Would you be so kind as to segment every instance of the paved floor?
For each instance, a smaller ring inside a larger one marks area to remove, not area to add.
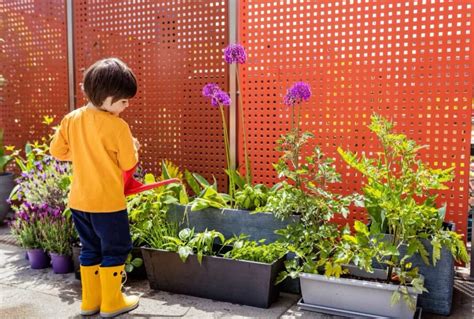
[[[0,318],[82,318],[78,313],[80,302],[80,282],[74,278],[74,274],[60,275],[54,274],[51,269],[37,270],[30,269],[28,263],[24,258],[24,253],[21,248],[11,245],[11,238],[9,239],[4,227],[0,227],[0,252]],[[298,296],[290,294],[282,294],[278,302],[269,309],[262,309],[182,295],[150,290],[146,280],[127,282],[127,293],[141,295],[140,307],[129,314],[121,316],[121,318],[261,318],[307,319],[328,318],[334,319],[338,317],[309,312],[301,310],[296,306]],[[456,279],[454,301],[454,313],[448,318],[457,319],[463,319],[474,318],[474,305],[473,301],[474,283]],[[424,314],[422,318],[447,318]],[[97,316],[89,318],[100,318]]]

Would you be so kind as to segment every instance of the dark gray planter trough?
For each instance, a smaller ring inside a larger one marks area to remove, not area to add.
[[[448,315],[451,313],[454,281],[454,260],[449,250],[443,247],[441,250],[441,257],[436,266],[430,265],[426,265],[418,254],[409,259],[411,261],[414,267],[419,267],[419,273],[424,276],[424,285],[428,292],[425,292],[418,297],[417,306],[422,308],[424,313],[428,312],[435,314]],[[433,249],[429,240],[422,240],[423,244],[429,255],[429,260],[432,264],[432,253]],[[403,256],[406,248],[401,247],[400,252]],[[386,235],[386,239],[392,236]],[[380,265],[374,265],[379,269]]]
[[[220,232],[227,238],[244,233],[250,236],[251,240],[267,239],[265,243],[270,243],[275,241],[280,237],[275,234],[275,230],[285,228],[290,224],[299,221],[299,216],[294,216],[288,220],[282,221],[274,217],[272,213],[252,213],[246,210],[209,208],[198,211],[191,211],[191,206],[173,205],[167,213],[167,217],[168,221],[178,223],[181,228],[190,227],[194,227],[196,232],[203,232],[206,228],[209,230],[216,230]],[[187,220],[185,217],[185,210],[187,206]]]
[[[414,267],[419,267],[419,271],[424,277],[424,286],[428,291],[419,296],[417,305],[422,308],[424,313],[427,312],[444,315],[450,315],[452,307],[452,303],[454,279],[454,260],[451,254],[446,248],[442,248],[441,253],[441,259],[437,262],[436,266],[429,266],[424,263],[421,257],[417,256],[411,259]],[[431,258],[432,253],[432,245],[426,241],[424,244]]]
[[[284,258],[270,264],[247,261],[235,260],[214,256],[204,256],[200,265],[195,255],[190,255],[184,264],[177,253],[143,247],[142,252],[150,286],[153,289],[229,302],[263,308],[267,308],[279,297],[279,287],[274,284],[278,274],[284,268]]]
[[[252,213],[247,210],[209,208],[198,211],[191,211],[191,206],[173,205],[167,213],[167,218],[169,222],[177,223],[180,229],[187,227],[192,228],[194,227],[196,232],[203,232],[206,228],[209,230],[216,230],[220,232],[227,238],[244,233],[250,236],[250,240],[255,240],[266,239],[265,243],[271,243],[276,241],[279,237],[275,232],[275,230],[286,228],[290,223],[299,222],[300,216],[294,216],[284,221],[275,218],[273,214],[265,212],[259,213]],[[300,294],[300,283],[298,279],[287,278],[282,284],[281,290],[284,292]],[[187,207],[187,217],[184,215]]]

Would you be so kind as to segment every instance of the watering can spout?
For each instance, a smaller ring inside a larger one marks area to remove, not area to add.
[[[152,183],[148,184],[143,184],[133,178],[137,165],[131,169],[123,172],[124,186],[124,192],[125,196],[139,193],[144,191],[149,190],[172,183],[180,183],[180,180],[176,178],[173,178]]]

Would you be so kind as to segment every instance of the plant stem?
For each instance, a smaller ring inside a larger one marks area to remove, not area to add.
[[[239,64],[236,65],[237,85],[237,90],[239,95],[238,98],[239,104],[239,108],[243,135],[244,151],[245,166],[246,174],[246,183],[251,186],[251,173],[250,160],[248,154],[246,138],[245,121],[244,112],[242,102],[242,92],[241,94],[242,87],[240,79],[239,66]]]
[[[231,165],[229,149],[229,140],[227,126],[225,114],[224,109],[222,105],[219,105],[219,111],[220,109],[222,119],[224,135],[225,150],[226,154],[227,168],[229,172],[228,177],[229,175],[229,194],[231,198],[231,207],[233,206],[234,194],[235,187],[233,175],[230,171],[232,170]]]
[[[300,170],[299,169],[299,165],[300,147],[301,145],[299,141],[300,141],[300,129],[301,109],[301,105],[298,105],[298,113],[297,124],[296,137],[298,141],[297,147],[296,158],[296,171]],[[300,187],[301,185],[301,178],[299,174],[297,172],[297,187]],[[301,189],[303,192],[302,186]]]
[[[393,266],[391,265],[389,265],[387,273],[387,277],[386,282],[388,283],[392,282],[391,281],[393,270]],[[392,243],[392,244],[394,247],[398,239],[397,229],[395,227],[394,232]],[[393,264],[395,256],[393,255],[391,255],[390,260],[391,264]]]

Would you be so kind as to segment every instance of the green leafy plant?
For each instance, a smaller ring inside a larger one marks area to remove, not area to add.
[[[196,173],[191,173],[186,170],[185,173],[185,178],[188,184],[196,195],[190,203],[192,212],[193,211],[201,210],[210,207],[218,208],[219,209],[228,207],[228,205],[231,201],[231,196],[227,194],[218,192],[217,183],[214,177],[214,184],[210,184],[205,178],[200,175]]]
[[[345,196],[333,193],[329,189],[330,184],[341,182],[340,174],[336,170],[333,158],[326,157],[317,145],[312,148],[308,147],[314,136],[311,132],[302,132],[300,127],[302,102],[310,98],[309,86],[305,83],[296,83],[288,92],[284,100],[286,105],[291,108],[291,126],[289,132],[283,135],[277,141],[276,150],[282,154],[274,166],[279,178],[285,179],[268,194],[267,205],[256,210],[273,212],[277,218],[286,219],[293,215],[301,216],[301,221],[290,225],[286,228],[276,232],[284,238],[288,251],[294,253],[296,257],[286,262],[286,270],[279,275],[278,282],[288,277],[297,278],[300,272],[323,273],[327,275],[338,276],[342,273],[342,268],[336,263],[337,245],[341,239],[342,234],[337,225],[332,223],[331,219],[338,214],[346,218],[349,212],[349,206],[353,203],[360,205],[362,201],[360,195],[356,194]]]
[[[249,237],[244,235],[239,237],[232,240],[232,249],[225,253],[222,257],[228,258],[266,263],[272,263],[277,260],[283,257],[287,252],[286,245],[278,242],[272,243],[265,245],[265,239],[257,241],[250,241],[245,238]],[[226,246],[231,243],[225,243]]]
[[[178,237],[174,237],[166,236],[165,239],[169,241],[163,246],[167,250],[177,252],[184,263],[186,261],[189,255],[196,254],[198,262],[202,263],[202,257],[206,255],[215,255],[216,253],[213,247],[216,240],[220,240],[222,244],[225,240],[224,236],[221,233],[214,230],[207,231],[207,229],[201,233],[194,233],[194,229],[185,228],[179,232]]]
[[[4,147],[4,142],[3,144],[4,138],[4,130],[2,129],[0,129],[0,175],[1,175],[5,174],[6,170],[6,166],[13,160],[13,156],[11,155],[12,154],[8,155],[6,153],[7,148]]]
[[[147,242],[147,238],[154,229],[160,225],[167,225],[166,214],[172,204],[187,204],[189,200],[187,195],[185,186],[181,183],[172,183],[155,189],[132,195],[127,197],[127,207],[129,214],[130,225],[132,241],[136,247],[140,246]],[[162,161],[162,172],[159,179],[182,178],[182,174],[177,166],[169,161]],[[152,174],[145,174],[143,181],[146,184],[155,182],[157,178]]]
[[[53,212],[43,216],[39,226],[41,231],[43,243],[43,247],[46,251],[65,256],[72,256],[72,245],[77,239],[77,235],[72,220],[71,211],[67,208],[63,213],[58,209],[53,209]]]
[[[270,189],[266,186],[262,184],[251,185],[246,183],[243,188],[235,193],[235,198],[236,206],[241,209],[253,211],[261,207],[263,207],[267,204],[268,194],[278,188],[278,184]]]
[[[40,141],[36,141],[32,143],[26,143],[24,150],[24,156],[18,151],[14,151],[12,155],[22,174],[16,180],[17,184],[10,194],[10,200],[15,200],[22,201],[37,205],[46,204],[50,206],[58,208],[62,211],[66,210],[72,174],[70,163],[57,161],[49,155],[49,145],[52,135],[46,137],[42,137]],[[53,122],[53,118],[46,116],[43,121],[44,124],[49,125]],[[17,211],[18,207],[13,205],[13,210]]]
[[[355,224],[355,236],[344,234],[345,251],[341,260],[353,263],[367,270],[371,271],[370,258],[375,258],[378,262],[387,266],[387,283],[395,278],[400,284],[400,289],[394,293],[393,301],[400,301],[400,295],[409,303],[410,308],[415,306],[408,296],[406,285],[410,284],[419,291],[424,290],[417,268],[413,268],[409,258],[418,253],[426,264],[430,264],[428,253],[422,241],[427,238],[433,246],[432,262],[435,266],[441,255],[441,246],[447,247],[457,261],[468,261],[468,255],[460,234],[442,229],[442,210],[438,210],[435,205],[436,196],[431,191],[447,189],[446,183],[453,179],[453,167],[446,169],[434,169],[429,167],[419,159],[419,151],[426,147],[417,145],[415,141],[408,139],[405,135],[393,132],[393,123],[378,115],[372,115],[369,129],[376,134],[383,150],[373,158],[369,158],[364,154],[359,155],[339,148],[338,152],[347,163],[362,174],[367,180],[363,188],[365,203],[371,220],[370,231],[365,224],[359,222]],[[378,236],[384,233],[390,236]],[[402,254],[401,248],[406,249]]]
[[[143,264],[143,259],[141,258],[133,258],[132,254],[130,253],[127,257],[126,261],[125,262],[125,271],[128,273],[134,272],[132,271],[136,268],[137,268],[141,267]]]
[[[266,245],[263,244],[265,240],[255,241],[247,241],[248,235],[243,234],[227,239],[224,238],[223,234],[214,230],[206,230],[200,233],[195,233],[194,229],[184,228],[176,235],[170,236],[164,235],[158,245],[151,248],[159,248],[178,253],[184,263],[190,255],[196,255],[198,262],[201,263],[203,256],[216,256],[220,255],[225,258],[229,258],[241,260],[246,260],[267,263],[272,263],[286,254],[286,245],[281,243],[274,243]]]

